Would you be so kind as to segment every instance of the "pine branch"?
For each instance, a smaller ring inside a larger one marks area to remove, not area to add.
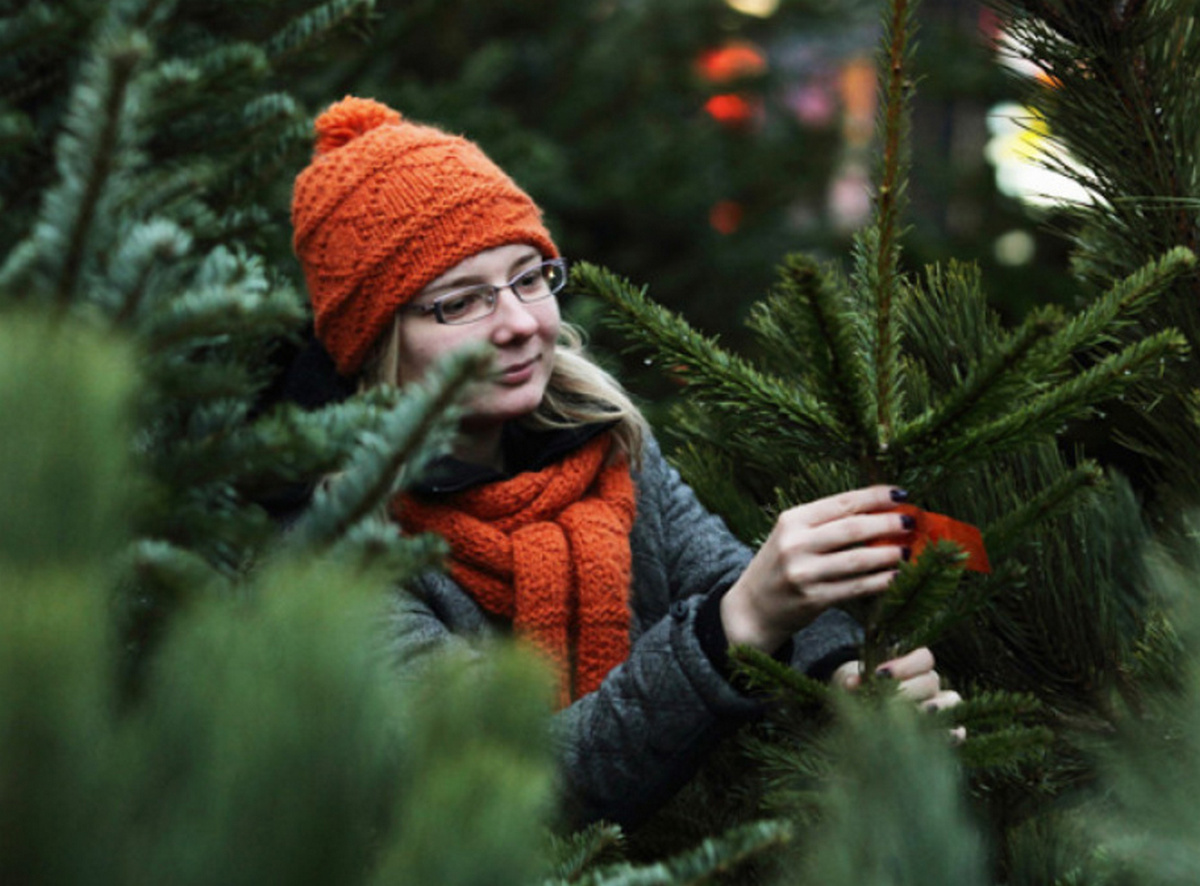
[[[986,855],[982,838],[966,813],[961,769],[952,756],[949,737],[896,692],[879,699],[864,699],[856,692],[842,701],[838,726],[829,740],[837,765],[822,798],[822,819],[812,837],[798,882],[828,886],[860,886],[864,884],[926,884],[930,886],[981,886],[990,880],[985,876]]]
[[[1075,502],[1080,491],[1101,486],[1104,481],[1103,471],[1094,462],[1085,461],[1053,480],[1051,484],[1035,492],[1032,497],[987,527],[983,533],[985,547],[989,552],[989,556],[1000,560],[1021,538],[1027,538],[1047,521],[1068,511]]]
[[[237,478],[243,487],[252,481],[257,488],[280,482],[311,481],[317,473],[332,473],[343,460],[361,434],[377,432],[383,416],[396,406],[401,394],[395,388],[380,386],[356,395],[348,400],[327,405],[316,411],[309,411],[294,404],[282,404],[246,426],[235,425],[229,435],[229,445],[214,456],[223,467],[221,473]],[[185,441],[176,453],[185,465],[195,464],[196,458]]]
[[[125,140],[124,129],[131,123],[126,119],[132,112],[131,92],[135,73],[150,51],[149,44],[139,34],[129,34],[98,47],[97,54],[86,66],[93,73],[84,75],[74,94],[57,151],[64,186],[73,191],[67,180],[74,176],[81,177],[82,191],[78,193],[56,284],[58,307],[65,308],[73,301],[85,261],[86,242],[110,177],[123,163],[117,156]],[[68,156],[81,165],[68,167]]]
[[[748,646],[734,646],[729,651],[729,657],[739,678],[744,681],[747,688],[753,691],[767,693],[793,704],[808,708],[828,706],[831,689],[827,684],[809,677],[767,654]]]
[[[409,577],[432,571],[445,569],[449,548],[444,538],[434,534],[403,535],[394,521],[367,519],[352,525],[325,553],[332,560],[365,575],[379,576],[390,585],[395,583],[399,576]]]
[[[233,337],[248,337],[267,339],[275,335],[285,335],[300,327],[307,311],[295,290],[261,291],[241,280],[201,285],[175,298],[166,305],[154,306],[142,320],[138,332],[152,352],[167,352],[200,340]]]
[[[419,472],[430,459],[448,449],[452,438],[452,426],[461,413],[460,400],[466,388],[490,366],[491,360],[487,354],[468,352],[450,356],[433,371],[382,420],[376,432],[365,434],[342,476],[329,485],[318,489],[313,505],[288,536],[288,549],[325,548],[334,543],[388,500],[399,483]]]
[[[1055,309],[1047,308],[1033,312],[1020,328],[982,361],[973,367],[964,383],[953,389],[949,397],[908,424],[897,435],[897,444],[910,449],[943,435],[951,428],[961,434],[972,427],[971,417],[994,413],[996,404],[1007,400],[1009,406],[1032,377],[1037,385],[1061,371],[1065,361],[1087,350],[1116,340],[1115,332],[1153,304],[1163,290],[1194,266],[1195,259],[1187,250],[1176,249],[1140,269],[1115,285],[1100,299],[1062,324]]]
[[[777,291],[769,299],[754,306],[749,325],[763,337],[765,345],[774,347],[785,361],[790,359],[792,371],[812,379],[819,390],[818,396],[838,415],[850,438],[869,442],[875,436],[868,428],[874,413],[857,312],[848,304],[836,281],[822,272],[814,260],[796,252],[786,257],[781,268]]]
[[[909,48],[913,35],[913,28],[909,0],[893,0],[883,39],[883,50],[886,75],[883,102],[881,175],[876,196],[876,221],[877,241],[868,244],[873,249],[876,339],[874,357],[877,436],[880,447],[886,449],[891,440],[897,415],[895,395],[899,387],[899,340],[895,304],[899,295],[900,216],[902,211],[904,181],[907,175],[908,113],[907,105]]]
[[[871,675],[897,645],[913,648],[930,644],[938,639],[930,634],[929,628],[959,585],[966,555],[959,546],[951,542],[940,541],[924,549],[914,563],[902,563],[896,578],[879,598],[869,603],[868,616],[864,625],[866,632],[862,655],[864,674]]]
[[[248,391],[256,388],[260,381],[250,367],[241,363],[216,359],[216,355],[208,355],[215,359],[206,359],[184,349],[160,354],[147,353],[145,370],[155,379],[154,387],[146,392],[146,408],[158,413],[157,420],[161,421],[169,416],[174,418],[218,401],[240,401]],[[153,425],[145,430],[153,436],[159,428]]]
[[[551,835],[551,856],[555,861],[549,882],[573,882],[584,875],[585,870],[603,860],[606,856],[621,852],[625,837],[618,826],[600,821],[565,836]]]
[[[1170,330],[1148,337],[1114,354],[1006,416],[980,428],[970,430],[958,438],[935,444],[926,454],[927,460],[949,470],[968,462],[982,452],[997,453],[1021,448],[1046,435],[1052,435],[1068,420],[1088,414],[1095,404],[1118,397],[1134,385],[1156,372],[1165,360],[1187,353],[1186,341],[1179,333]]]
[[[793,838],[792,826],[785,821],[764,820],[733,828],[718,836],[707,838],[696,848],[663,861],[642,866],[625,863],[590,872],[581,878],[569,881],[569,886],[697,886],[710,882],[716,876],[733,872],[743,863],[768,853],[778,851],[789,844]],[[568,881],[548,881],[544,886],[567,886]]]
[[[1023,721],[1032,723],[1047,716],[1048,712],[1045,705],[1033,694],[990,690],[971,687],[952,711],[955,723],[967,727],[969,734],[981,734],[998,730]]]
[[[1197,99],[1193,80],[1200,53],[1191,15],[1181,12],[1178,4],[1113,3],[1107,17],[1085,4],[1059,8],[1046,2],[997,3],[1008,18],[1024,56],[1045,71],[1054,88],[1038,87],[1029,100],[1047,121],[1052,140],[1079,163],[1058,166],[1061,173],[1084,184],[1099,199],[1091,206],[1075,206],[1072,213],[1082,224],[1070,234],[1080,249],[1075,264],[1094,280],[1106,280],[1173,245],[1200,251],[1200,230],[1186,204],[1196,196]],[[1195,275],[1180,284],[1174,322],[1193,338],[1195,311],[1188,308],[1200,293],[1200,276]],[[1174,207],[1167,213],[1152,211],[1155,205]]]
[[[902,427],[896,434],[897,446],[911,448],[922,445],[926,441],[957,432],[975,415],[991,412],[1002,400],[1009,407],[1014,386],[1024,383],[1019,371],[1035,348],[1057,329],[1058,312],[1051,308],[1035,309],[1014,333],[1004,338],[999,346],[978,363],[972,366],[966,379],[951,390],[950,394],[935,406]]]
[[[150,289],[152,277],[166,266],[183,258],[191,248],[192,238],[174,222],[160,218],[137,224],[121,240],[108,273],[113,291],[112,304],[113,320],[119,327],[130,324]]]
[[[1162,293],[1180,278],[1193,271],[1196,265],[1196,256],[1185,248],[1177,246],[1156,259],[1151,260],[1113,285],[1098,299],[1067,322],[1061,331],[1048,342],[1039,356],[1042,370],[1049,371],[1057,369],[1063,360],[1082,351],[1115,341],[1115,331],[1127,326],[1139,315],[1151,307]]]
[[[213,564],[193,551],[160,539],[143,538],[133,544],[123,557],[122,571],[127,571],[142,588],[153,588],[156,604],[160,606],[163,600],[184,601],[200,596],[223,596],[229,593],[233,586],[228,576],[214,568]]]
[[[958,758],[965,767],[972,770],[977,783],[984,771],[993,777],[999,774],[1022,780],[1030,779],[1029,767],[1044,769],[1056,741],[1054,731],[1044,724],[1050,712],[1038,698],[1030,693],[988,690],[967,686],[960,702],[955,706],[934,712],[935,719],[947,729],[958,727],[965,731],[965,740],[958,747]]]
[[[289,58],[303,52],[329,36],[333,31],[345,23],[356,20],[369,21],[375,9],[375,0],[329,0],[321,5],[307,11],[291,21],[267,42],[266,50],[275,65],[285,64]]]
[[[700,335],[681,318],[647,299],[644,290],[637,290],[608,271],[587,263],[578,263],[572,271],[578,292],[598,296],[618,311],[616,318],[605,318],[628,335],[653,346],[665,361],[687,365],[689,389],[714,401],[733,406],[748,417],[767,416],[772,425],[785,424],[790,432],[816,447],[828,448],[833,440],[845,442],[845,434],[833,421],[823,403],[795,384],[786,384],[757,370],[746,361],[723,350],[715,339]]]
[[[142,34],[121,30],[115,7],[94,41],[68,102],[61,133],[54,144],[58,183],[44,194],[38,216],[29,238],[11,251],[0,271],[0,287],[20,296],[39,295],[63,309],[76,298],[89,256],[89,238],[120,173],[137,161],[131,142],[136,122],[132,116],[136,100],[135,75],[151,49]]]
[[[1010,769],[1027,759],[1041,757],[1050,749],[1054,741],[1053,731],[1047,727],[1041,726],[1028,727],[1017,725],[1010,725],[995,731],[980,735],[974,735],[968,730],[968,738],[960,750],[960,758],[965,766],[974,769]]]

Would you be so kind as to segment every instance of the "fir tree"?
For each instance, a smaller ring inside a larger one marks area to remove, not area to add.
[[[266,200],[274,198],[285,171],[309,150],[308,116],[288,94],[273,88],[297,53],[346,19],[366,14],[369,3],[330,2],[295,8],[265,36],[249,29],[247,16],[218,19],[210,11],[149,2],[77,3],[59,11],[36,3],[6,20],[8,119],[22,136],[5,167],[5,219],[13,245],[0,267],[4,303],[118,330],[136,340],[143,379],[133,442],[150,482],[135,514],[138,531],[129,546],[122,601],[134,660],[179,603],[209,594],[230,594],[278,532],[262,501],[278,490],[340,470],[353,450],[360,455],[295,535],[310,546],[342,542],[391,550],[407,569],[432,562],[439,549],[367,528],[369,511],[386,498],[401,463],[416,465],[446,444],[454,416],[450,407],[478,361],[460,360],[440,383],[409,399],[387,390],[311,414],[289,406],[262,412],[264,393],[275,376],[277,343],[300,335],[307,316],[304,300],[270,256]]]
[[[482,363],[476,354],[452,359],[418,391],[383,390],[312,414],[284,406],[262,413],[259,401],[273,374],[271,343],[298,333],[306,313],[295,289],[258,253],[245,225],[266,218],[251,186],[257,171],[271,178],[275,150],[306,150],[305,116],[281,94],[274,105],[296,124],[254,132],[271,64],[364,4],[316,4],[259,45],[221,37],[209,10],[158,3],[80,3],[59,10],[37,3],[7,20],[6,118],[23,137],[5,168],[5,222],[16,234],[0,268],[1,494],[7,504],[0,531],[0,750],[6,765],[0,784],[0,881],[29,883],[356,882],[528,883],[545,869],[544,842],[553,799],[541,669],[497,651],[494,667],[465,679],[457,665],[400,687],[381,647],[379,629],[393,584],[439,560],[442,547],[431,539],[404,539],[371,517],[379,502],[449,441],[459,394]],[[283,541],[258,498],[265,488],[337,474]],[[472,849],[452,853],[426,829],[450,830]],[[206,110],[199,98],[220,85],[229,102]],[[136,663],[136,692],[126,678]]]
[[[0,522],[0,753],[6,765],[0,784],[0,881],[33,884],[418,882],[528,884],[545,872],[544,829],[553,812],[553,780],[545,722],[549,686],[540,664],[497,648],[493,667],[464,672],[461,661],[402,685],[377,647],[390,572],[311,552],[262,569],[239,586],[239,598],[206,596],[175,617],[134,699],[121,702],[115,677],[120,657],[107,590],[119,550],[135,532],[139,473],[129,443],[139,406],[138,351],[108,334],[9,312],[0,331],[0,410],[19,417],[1,437],[0,490],[9,506]],[[447,833],[471,851],[450,851]]]

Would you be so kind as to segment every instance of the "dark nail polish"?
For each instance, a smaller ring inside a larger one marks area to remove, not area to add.
[[[902,560],[906,562],[911,559],[912,551],[910,547],[904,546],[901,551]]]
[[[893,679],[893,674],[892,670],[888,667],[882,667],[877,669],[876,673],[879,676],[886,679]]]
[[[901,517],[901,523],[904,530],[909,531],[916,529],[916,518],[908,514],[903,514]]]
[[[905,502],[908,500],[909,494],[907,490],[898,488],[895,488],[890,491],[890,498],[895,502]]]

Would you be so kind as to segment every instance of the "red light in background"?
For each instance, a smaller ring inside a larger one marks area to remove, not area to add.
[[[744,216],[744,208],[740,203],[730,200],[716,202],[709,211],[709,221],[712,228],[722,235],[728,235],[734,233],[740,226]]]
[[[697,59],[697,68],[700,76],[712,83],[724,83],[741,78],[759,75],[767,70],[767,61],[763,52],[753,44],[745,41],[734,41],[717,48],[703,52]]]
[[[755,99],[739,94],[727,93],[712,96],[704,105],[704,110],[719,123],[729,126],[743,126],[751,122],[757,114],[761,104]]]

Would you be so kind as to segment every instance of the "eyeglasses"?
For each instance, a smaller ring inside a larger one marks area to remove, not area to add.
[[[428,304],[406,305],[400,310],[425,315],[433,314],[438,323],[454,325],[469,323],[484,319],[495,312],[500,292],[509,288],[521,303],[534,303],[554,296],[564,288],[567,280],[567,261],[559,258],[546,261],[525,270],[503,285],[480,284],[453,291],[438,297]]]

